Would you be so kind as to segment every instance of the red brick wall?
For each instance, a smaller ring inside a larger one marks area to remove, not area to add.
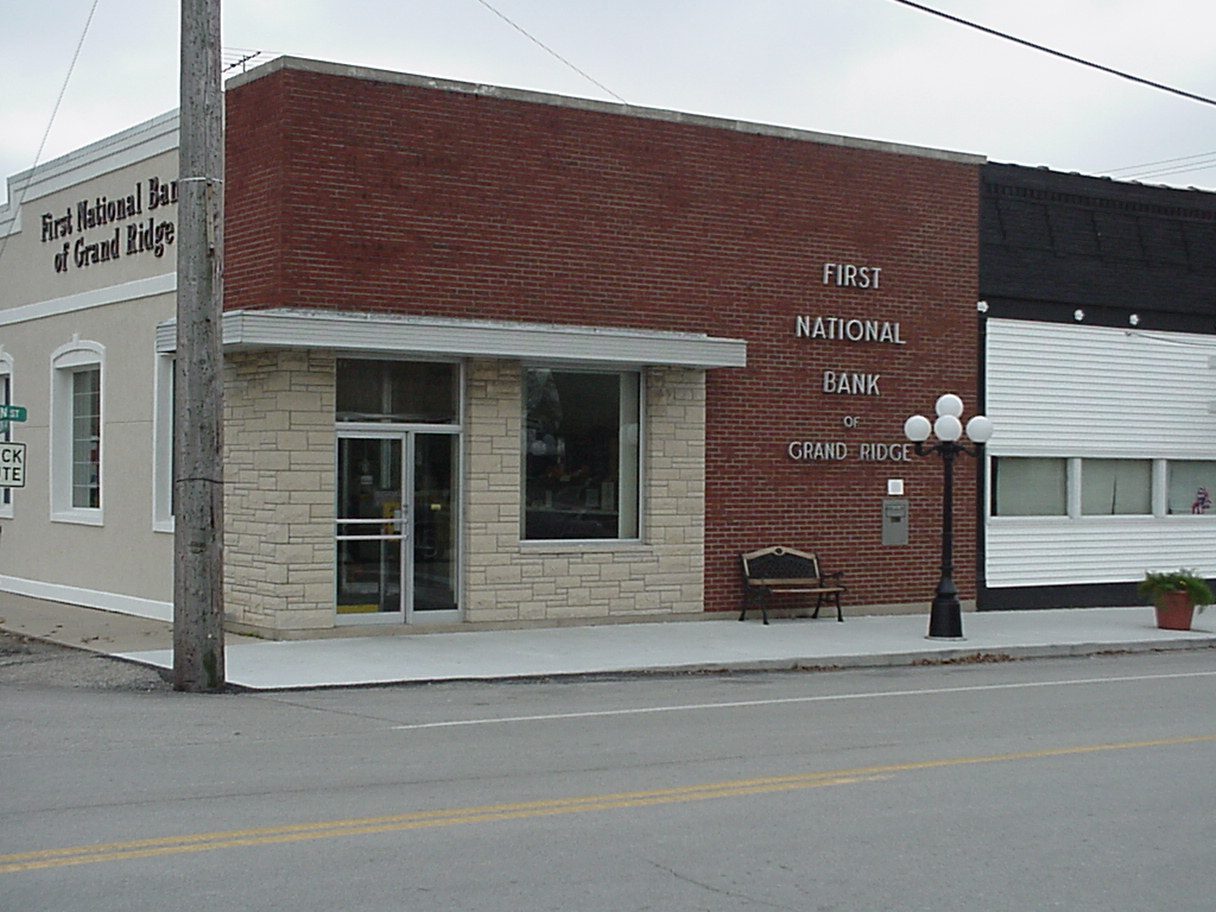
[[[907,414],[930,413],[938,392],[957,391],[974,410],[977,380],[978,166],[550,105],[284,70],[228,92],[227,308],[306,307],[691,331],[748,340],[748,368],[709,372],[706,580],[709,610],[734,609],[739,599],[738,554],[753,547],[781,543],[816,549],[828,568],[845,569],[853,605],[929,600],[936,584],[940,553],[941,460],[915,458],[911,465],[858,462],[858,443],[899,443]],[[795,339],[799,314],[899,321],[905,345]],[[963,597],[974,596],[976,467],[964,457],[957,477],[956,576]],[[887,478],[903,478],[911,505],[911,545],[882,547],[880,519]],[[826,261],[882,267],[879,290],[839,288],[821,282]],[[879,397],[823,393],[823,370],[880,373]],[[786,453],[790,440],[845,441],[852,451],[844,463],[793,462]]]

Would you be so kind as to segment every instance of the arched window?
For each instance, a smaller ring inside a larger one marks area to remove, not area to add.
[[[102,344],[76,338],[53,351],[51,361],[50,452],[51,520],[100,525],[103,521],[102,477],[103,427],[102,414],[105,349]]]

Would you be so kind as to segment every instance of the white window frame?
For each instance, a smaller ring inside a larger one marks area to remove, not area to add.
[[[13,359],[7,352],[0,350],[0,380],[8,382],[8,397],[7,404],[14,404]],[[13,510],[14,498],[11,488],[0,489],[0,518],[13,518],[14,514]],[[13,440],[14,422],[9,422],[7,432],[0,435],[0,439],[7,441]]]
[[[90,525],[104,525],[104,465],[107,454],[105,439],[105,347],[98,342],[82,340],[77,337],[53,351],[51,357],[49,460],[50,466],[50,521]],[[72,505],[73,413],[73,375],[83,369],[97,369],[99,373],[100,408],[99,435],[100,462],[98,467],[99,507],[76,507]]]
[[[153,437],[153,481],[152,502],[153,506],[152,527],[155,532],[173,533],[175,529],[173,506],[174,423],[173,419],[175,378],[175,356],[171,353],[157,353],[154,374]]]

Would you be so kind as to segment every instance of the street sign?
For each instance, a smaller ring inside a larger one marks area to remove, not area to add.
[[[27,418],[27,408],[22,406],[10,405],[0,405],[0,421],[26,422]]]
[[[25,465],[26,443],[2,442],[0,446],[0,488],[19,488],[25,486]]]

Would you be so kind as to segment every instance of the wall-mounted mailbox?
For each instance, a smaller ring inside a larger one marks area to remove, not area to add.
[[[883,500],[882,531],[882,545],[906,545],[908,541],[908,515],[909,507],[907,498],[888,498]]]

